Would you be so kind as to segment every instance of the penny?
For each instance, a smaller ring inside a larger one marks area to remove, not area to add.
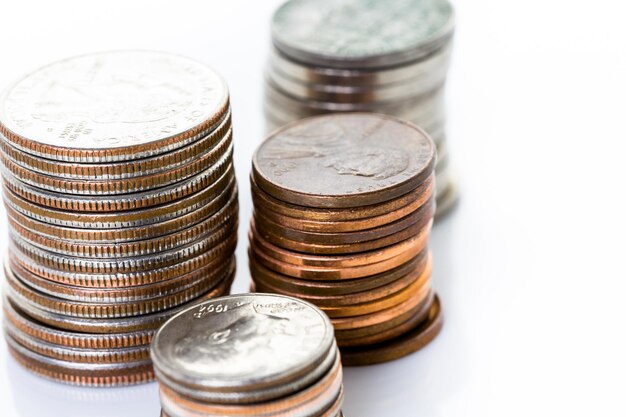
[[[348,268],[369,265],[387,260],[412,250],[417,246],[420,252],[426,246],[428,238],[428,231],[426,230],[421,233],[399,243],[382,249],[351,255],[311,255],[288,251],[272,244],[261,237],[252,233],[250,235],[251,246],[269,256],[279,261],[303,267]]]
[[[288,217],[292,217],[308,221],[328,222],[339,221],[356,221],[378,217],[384,217],[392,212],[399,211],[417,200],[423,200],[423,195],[431,185],[434,179],[433,176],[428,177],[419,187],[400,197],[383,203],[345,209],[319,208],[313,208],[296,205],[277,200],[259,188],[256,184],[253,177],[251,175],[250,180],[254,205]]]
[[[259,193],[253,200],[256,205],[263,208],[263,215],[273,222],[279,223],[288,228],[309,232],[320,232],[324,233],[357,231],[371,229],[392,223],[411,214],[424,205],[434,192],[434,181],[430,178],[414,192],[419,197],[404,206],[392,211],[389,211],[382,215],[356,220],[323,221],[311,220],[297,216],[301,213],[290,213],[296,216],[285,215],[272,209],[279,205],[274,203]]]
[[[227,88],[221,77],[199,62],[172,54],[142,51],[117,51],[84,55],[51,64],[32,73],[14,84],[0,100],[0,132],[15,147],[25,152],[53,160],[96,163],[145,158],[177,149],[208,133],[228,110],[229,101]]]
[[[374,250],[392,245],[409,238],[424,230],[430,230],[432,223],[432,213],[434,213],[434,205],[430,210],[431,216],[424,216],[423,220],[408,227],[394,234],[376,239],[362,242],[345,244],[313,243],[299,241],[285,238],[284,236],[275,235],[276,232],[271,229],[259,227],[254,223],[252,227],[264,238],[274,244],[287,249],[306,253],[317,254],[345,254],[365,252]]]
[[[86,179],[111,179],[130,178],[152,174],[176,168],[194,160],[200,155],[214,147],[216,143],[226,136],[232,134],[232,126],[230,109],[223,117],[216,128],[207,135],[188,145],[171,152],[137,160],[124,161],[115,163],[101,163],[97,164],[55,161],[39,157],[25,153],[13,147],[5,141],[0,141],[0,147],[5,154],[18,165],[35,172],[61,178]]]
[[[454,25],[453,9],[447,1],[442,0],[378,1],[354,0],[338,3],[328,0],[319,1],[307,0],[292,0],[283,4],[275,13],[272,20],[272,38],[277,49],[298,61],[309,63],[319,63],[329,67],[356,68],[388,67],[413,61],[440,47],[451,35]]]
[[[443,323],[443,317],[439,300],[435,298],[426,321],[422,323],[409,332],[395,339],[376,345],[366,347],[352,348],[346,348],[342,349],[342,363],[348,366],[359,366],[368,365],[385,362],[400,358],[416,351],[422,348],[432,341],[440,333]]]
[[[379,203],[396,198],[416,188],[430,175],[435,160],[435,147],[429,137],[420,129],[389,116],[368,114],[342,114],[322,116],[303,120],[276,132],[261,144],[253,156],[253,174],[256,184],[267,193],[280,200],[294,204],[315,207],[351,207]],[[309,180],[315,174],[316,181]]]
[[[428,251],[422,251],[419,255],[398,267],[377,275],[351,280],[325,281],[304,280],[279,274],[265,267],[253,257],[248,258],[251,273],[257,283],[263,285],[268,284],[275,288],[280,288],[280,292],[291,294],[299,298],[305,298],[319,306],[327,304],[336,305],[348,305],[354,303],[354,298],[365,299],[375,299],[377,294],[383,287],[395,285],[407,277],[413,272],[422,270],[428,258]]]
[[[281,217],[276,217],[276,221],[267,217],[266,211],[261,210],[255,213],[255,224],[260,228],[273,230],[288,239],[311,244],[319,244],[336,245],[357,243],[369,241],[388,236],[401,231],[415,224],[422,222],[429,217],[434,205],[434,200],[430,199],[418,208],[400,219],[391,222],[377,227],[363,230],[355,230],[351,229],[345,232],[317,232],[294,229],[287,226]]]

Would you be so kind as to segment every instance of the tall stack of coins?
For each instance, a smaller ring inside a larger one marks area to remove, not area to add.
[[[5,330],[10,352],[22,365],[43,376],[73,384],[99,386],[133,384],[154,378],[148,350],[151,339],[158,326],[188,302],[228,294],[235,270],[234,252],[238,219],[237,187],[232,164],[233,144],[228,90],[222,79],[210,69],[193,60],[162,53],[129,51],[94,54],[57,62],[28,75],[9,89],[0,102],[0,133],[4,200],[9,222],[9,253],[5,263]]]
[[[447,0],[290,0],[275,12],[272,22],[273,46],[267,69],[265,111],[268,127],[272,130],[287,123],[309,116],[333,112],[372,112],[388,114],[413,122],[427,131],[437,146],[439,156],[436,169],[437,183],[437,215],[447,212],[457,200],[457,188],[446,145],[444,95],[444,86],[450,60],[454,23],[453,9]]]
[[[201,303],[178,314],[165,323],[155,336],[151,351],[160,388],[162,416],[177,417],[226,416],[340,416],[343,397],[341,362],[333,335],[333,328],[326,315],[313,305],[290,297],[258,294],[243,294],[225,297]]]
[[[390,116],[362,113],[319,116],[299,121],[275,132],[257,150],[253,159],[253,171],[251,177],[254,212],[250,235],[249,259],[253,285],[257,291],[279,293],[301,298],[315,304],[330,316],[345,365],[371,364],[401,357],[420,348],[432,340],[441,328],[442,320],[439,301],[431,289],[432,258],[427,245],[435,209],[434,180],[435,146],[427,134],[415,126]]]

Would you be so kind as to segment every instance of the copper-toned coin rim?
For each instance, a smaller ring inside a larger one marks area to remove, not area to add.
[[[13,174],[16,178],[25,183],[49,191],[81,196],[92,195],[118,195],[151,190],[167,186],[184,180],[196,175],[218,161],[221,156],[232,151],[232,136],[229,132],[218,144],[193,160],[184,165],[160,172],[130,178],[112,179],[77,179],[57,177],[32,171],[17,164],[4,153],[0,151],[0,158],[5,168]]]
[[[213,147],[216,142],[232,130],[231,115],[230,108],[227,113],[216,128],[203,137],[183,147],[167,153],[141,159],[116,162],[90,163],[82,163],[57,161],[32,155],[15,148],[8,141],[0,140],[0,148],[16,163],[22,167],[40,173],[63,178],[86,179],[101,179],[130,178],[164,171],[184,164]]]
[[[439,300],[436,296],[426,321],[421,323],[414,329],[395,339],[390,340],[377,345],[352,349],[346,348],[342,349],[342,362],[344,366],[359,366],[368,365],[386,362],[406,356],[428,345],[439,333],[443,325],[443,317]]]

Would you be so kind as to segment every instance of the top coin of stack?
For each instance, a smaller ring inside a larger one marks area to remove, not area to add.
[[[240,294],[207,301],[182,311],[165,323],[157,333],[152,344],[151,353],[160,387],[162,415],[171,417],[228,416],[340,416],[343,396],[341,363],[333,335],[333,328],[326,315],[313,305],[290,297],[255,294]]]
[[[444,95],[444,86],[450,60],[454,23],[453,9],[447,0],[289,0],[275,12],[272,22],[273,47],[267,68],[265,113],[269,128],[273,129],[304,117],[333,112],[374,112],[388,114],[413,122],[427,131],[437,146],[439,158],[437,164],[438,215],[448,210],[456,200],[456,186],[446,147]]]
[[[11,352],[23,365],[46,377],[81,385],[112,385],[142,382],[153,377],[148,348],[156,328],[189,301],[228,293],[235,269],[234,254],[238,216],[237,188],[232,163],[233,144],[228,90],[222,78],[206,66],[190,59],[164,53],[125,51],[93,54],[73,58],[46,66],[18,81],[0,100],[0,134],[4,201],[10,225],[9,255],[6,261],[5,329]]]
[[[254,213],[250,236],[249,263],[255,289],[260,292],[280,293],[300,298],[315,304],[331,317],[344,365],[360,365],[392,360],[421,348],[438,333],[442,322],[439,303],[432,290],[430,282],[432,265],[428,242],[435,207],[433,170],[435,159],[435,146],[422,130],[398,119],[378,114],[352,113],[320,116],[299,121],[275,132],[258,148],[253,159],[252,185]]]

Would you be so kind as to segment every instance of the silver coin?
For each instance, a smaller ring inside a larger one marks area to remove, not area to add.
[[[120,212],[101,212],[95,213],[58,210],[29,202],[15,194],[4,186],[4,203],[17,212],[41,222],[62,227],[67,227],[85,229],[119,229],[126,228],[145,229],[174,222],[199,210],[211,205],[214,200],[227,191],[235,188],[236,181],[232,164],[229,164],[228,168],[219,178],[204,189],[182,199],[171,202],[167,204],[140,210],[132,210]]]
[[[273,295],[243,294],[214,299],[194,306],[179,313],[162,326],[153,340],[151,353],[156,369],[175,381],[207,390],[214,389],[222,391],[263,389],[275,386],[290,375],[302,375],[314,368],[329,350],[334,340],[333,328],[327,316],[311,304],[289,297]]]
[[[367,69],[341,69],[310,65],[306,65],[283,56],[276,48],[271,48],[269,60],[269,69],[283,76],[305,84],[313,84],[330,85],[340,87],[380,87],[392,84],[402,84],[411,80],[423,78],[432,78],[434,74],[445,74],[449,67],[452,48],[450,43],[419,61],[396,67],[366,70]]]
[[[12,144],[28,153],[59,160],[82,162],[97,162],[136,159],[176,149],[188,143],[186,136],[205,123],[205,129],[215,127],[210,120],[226,108],[228,101],[228,90],[222,78],[203,64],[187,58],[165,53],[142,51],[115,51],[79,56],[54,63],[36,71],[14,84],[0,100],[0,123],[6,130],[5,135]],[[49,149],[58,149],[59,153],[51,153]]]
[[[454,25],[453,7],[445,0],[345,0],[340,2],[332,0],[290,0],[275,12],[272,21],[272,37],[275,45],[282,53],[297,60],[315,65],[344,68],[366,68],[390,66],[413,61],[437,49],[451,37]]]

